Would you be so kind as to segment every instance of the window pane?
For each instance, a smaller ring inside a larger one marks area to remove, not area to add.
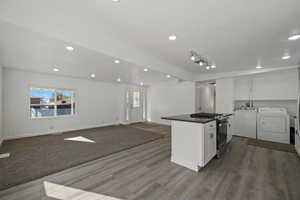
[[[37,89],[35,90],[31,90],[30,93],[30,103],[33,104],[38,104],[45,105],[54,104],[54,98],[55,94],[54,91],[45,90],[41,90]]]
[[[31,118],[35,118],[48,117],[53,117],[54,115],[54,106],[52,105],[48,105],[50,106],[46,105],[36,106],[32,105],[31,108]]]
[[[133,93],[133,107],[139,107],[140,105],[140,92],[136,91],[134,92]]]
[[[57,104],[71,104],[72,92],[68,91],[58,91],[60,92],[56,92],[56,98]]]
[[[31,117],[34,118],[51,117],[67,115],[73,115],[75,112],[75,108],[74,91],[70,90],[64,90],[58,89],[58,90],[50,88],[37,88],[33,87],[31,88],[30,89],[30,101]]]
[[[66,104],[64,105],[57,105],[57,116],[66,115],[72,115],[72,113],[71,104]]]

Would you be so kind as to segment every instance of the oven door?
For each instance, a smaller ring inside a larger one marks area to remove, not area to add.
[[[221,119],[223,120],[218,120],[217,127],[217,149],[219,150],[224,147],[227,143],[227,128],[228,120],[226,119]]]

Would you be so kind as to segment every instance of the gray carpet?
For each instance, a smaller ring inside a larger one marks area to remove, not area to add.
[[[90,129],[70,132],[59,135],[53,135],[41,136],[5,141],[0,148],[0,154],[9,152],[11,154],[9,158],[0,159],[0,190],[6,189],[10,187],[30,181],[89,161],[136,146],[164,137],[164,135],[127,126],[114,126]],[[77,137],[79,136],[84,137],[95,142],[96,143],[92,143],[73,141],[67,141],[63,139],[68,138]]]

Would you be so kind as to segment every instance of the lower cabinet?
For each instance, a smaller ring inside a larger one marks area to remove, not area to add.
[[[216,129],[216,121],[209,122],[204,124],[200,123],[187,122],[177,121],[172,121],[172,131],[171,142],[172,140],[171,149],[171,161],[180,165],[188,168],[195,171],[198,171],[200,167],[204,167],[216,154],[217,150]]]
[[[216,121],[215,121],[205,124],[204,131],[204,139],[202,148],[203,148],[202,150],[204,154],[203,160],[201,160],[200,165],[201,166],[205,166],[216,154],[217,150],[216,129]]]

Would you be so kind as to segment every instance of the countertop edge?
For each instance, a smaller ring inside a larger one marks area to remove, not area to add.
[[[182,119],[178,119],[166,117],[162,117],[161,119],[173,121],[181,121],[185,122],[196,123],[204,124],[217,120],[215,119],[210,119],[204,122],[199,121],[195,121]]]

